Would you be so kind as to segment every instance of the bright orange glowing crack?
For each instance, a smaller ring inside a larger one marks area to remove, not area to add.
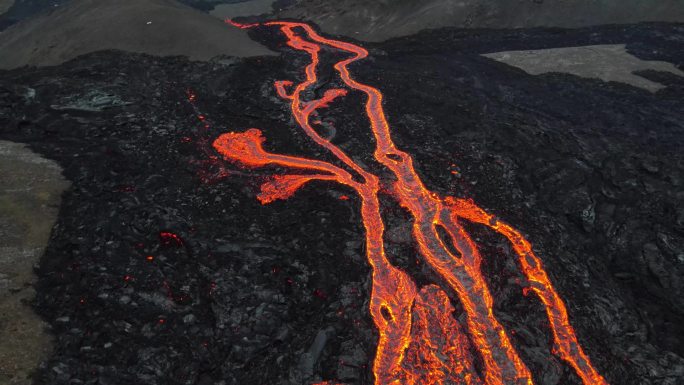
[[[503,235],[512,243],[522,270],[545,307],[554,338],[554,352],[573,367],[584,384],[608,384],[593,367],[579,344],[565,307],[530,245],[518,231],[486,213],[470,201],[448,197],[442,198],[425,187],[415,170],[411,156],[395,147],[382,106],[382,93],[375,88],[355,81],[347,68],[349,64],[368,56],[368,52],[360,46],[322,37],[307,24],[277,21],[263,24],[280,27],[290,47],[307,53],[311,60],[304,70],[306,79],[296,85],[291,81],[277,81],[274,85],[279,96],[289,101],[292,114],[300,128],[318,145],[327,150],[363,180],[358,182],[345,169],[324,161],[270,153],[263,149],[264,140],[259,130],[222,134],[214,143],[215,149],[227,159],[249,167],[279,166],[304,171],[309,174],[278,175],[264,183],[258,198],[264,204],[291,196],[306,183],[313,180],[335,181],[353,189],[360,197],[368,260],[372,268],[371,314],[379,335],[373,369],[376,385],[401,384],[532,384],[532,376],[513,346],[505,330],[493,314],[493,300],[480,269],[481,257],[475,243],[459,223],[460,219],[482,224]],[[394,174],[394,196],[414,217],[413,235],[420,255],[457,296],[464,310],[468,334],[483,363],[482,380],[477,373],[467,349],[468,339],[452,315],[453,309],[445,292],[433,284],[418,290],[413,280],[404,272],[391,264],[385,254],[383,239],[384,227],[378,199],[379,178],[356,163],[344,152],[316,131],[309,118],[348,92],[344,89],[330,89],[318,100],[302,101],[301,94],[316,83],[320,52],[324,48],[350,53],[349,58],[337,62],[334,67],[347,88],[366,94],[365,110],[376,142],[374,158]],[[258,24],[245,25],[228,21],[239,28],[252,28]]]

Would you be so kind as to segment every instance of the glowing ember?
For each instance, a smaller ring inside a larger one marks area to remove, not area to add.
[[[161,245],[167,247],[173,246],[174,247],[182,247],[183,245],[183,241],[180,236],[174,233],[170,232],[160,232],[159,235]]]
[[[302,130],[318,145],[327,150],[351,171],[323,161],[270,153],[263,148],[264,139],[259,129],[222,134],[214,143],[214,148],[228,160],[250,167],[275,165],[307,173],[275,176],[264,184],[258,197],[263,204],[290,197],[304,184],[313,180],[334,181],[352,188],[360,197],[368,260],[372,268],[372,284],[370,311],[379,335],[373,369],[376,384],[532,384],[532,376],[513,346],[505,330],[493,314],[493,300],[480,268],[481,258],[477,246],[458,222],[464,220],[485,225],[508,239],[516,252],[521,269],[531,285],[529,289],[540,298],[545,307],[554,338],[554,353],[571,365],[585,384],[608,384],[594,368],[579,344],[565,307],[529,243],[518,231],[483,211],[471,201],[439,196],[426,188],[413,167],[413,159],[394,145],[382,106],[382,93],[375,88],[355,81],[347,68],[349,64],[369,56],[366,50],[354,44],[323,38],[307,24],[277,21],[263,24],[280,27],[290,47],[308,54],[311,60],[304,70],[306,79],[299,84],[283,80],[275,83],[277,95],[290,102],[291,113]],[[334,67],[347,88],[366,94],[365,110],[376,142],[374,158],[393,173],[393,197],[414,216],[413,235],[423,261],[435,271],[458,298],[465,314],[467,333],[452,316],[453,308],[444,289],[433,285],[418,289],[413,279],[390,263],[385,254],[383,239],[384,226],[379,207],[380,178],[360,166],[339,148],[324,138],[312,127],[311,116],[348,92],[343,89],[328,89],[321,99],[302,101],[302,93],[316,83],[320,52],[324,48],[350,53],[348,58],[336,63]],[[476,372],[468,347],[471,343],[483,362],[481,376]],[[245,25],[227,21],[240,28],[252,28],[255,24]],[[353,179],[350,171],[361,178]]]

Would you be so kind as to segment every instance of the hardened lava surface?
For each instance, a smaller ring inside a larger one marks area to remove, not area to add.
[[[351,189],[324,181],[311,181],[286,201],[277,200],[264,207],[259,201],[260,188],[278,169],[262,170],[225,162],[210,144],[222,134],[260,128],[269,152],[334,162],[293,121],[289,103],[278,96],[272,84],[285,79],[302,82],[309,57],[289,48],[278,30],[258,29],[252,37],[284,53],[279,57],[239,59],[223,58],[207,63],[113,52],[94,53],[55,67],[0,72],[0,139],[23,142],[60,164],[73,186],[67,191],[48,248],[37,270],[39,278],[36,309],[50,324],[57,348],[33,378],[36,384],[308,384],[323,380],[346,384],[371,384],[373,359],[378,337],[368,309],[371,285],[358,198]],[[656,24],[572,30],[470,31],[443,29],[367,46],[369,58],[349,65],[355,79],[383,91],[385,110],[396,146],[413,157],[415,170],[429,189],[443,196],[467,197],[521,232],[530,241],[565,304],[579,341],[595,367],[610,384],[679,384],[684,377],[684,303],[684,155],[684,81],[673,74],[651,72],[640,74],[667,87],[654,93],[627,85],[558,74],[533,76],[479,55],[488,52],[602,44],[626,44],[630,53],[643,59],[668,61],[682,68],[684,31],[679,25]],[[473,222],[464,226],[480,247],[482,269],[494,301],[494,313],[537,384],[582,384],[574,370],[551,352],[553,336],[542,303],[527,289],[508,240]],[[389,197],[391,186],[380,186],[380,206],[385,226],[384,243],[392,264],[409,273],[422,289],[417,301],[434,312],[423,314],[424,319],[453,312],[454,318],[441,327],[456,331],[449,341],[462,357],[474,357],[473,370],[481,374],[485,366],[466,339],[464,311],[454,292],[437,290],[446,286],[439,276],[416,256],[418,248],[411,236],[411,215]],[[353,162],[383,177],[389,172],[373,159],[374,138],[364,114],[362,94],[352,92],[328,105],[318,124],[323,135],[352,156]],[[346,88],[331,68],[345,57],[332,53],[322,56],[317,86],[306,91],[308,100],[323,98],[327,90]],[[419,324],[412,331],[416,336],[427,331]],[[419,354],[409,349],[410,361]]]

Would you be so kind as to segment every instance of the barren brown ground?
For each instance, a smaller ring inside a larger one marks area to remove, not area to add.
[[[35,294],[33,267],[42,256],[58,213],[62,193],[70,184],[63,178],[59,165],[35,154],[21,144],[9,142],[0,142],[0,384],[15,385],[30,384],[30,374],[51,349],[51,338],[45,330],[46,325],[31,309],[30,304]]]

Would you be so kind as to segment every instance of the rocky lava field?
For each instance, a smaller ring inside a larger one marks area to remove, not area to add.
[[[311,182],[287,200],[263,205],[256,199],[261,183],[274,173],[225,161],[210,144],[222,133],[260,128],[272,152],[330,160],[297,126],[272,84],[281,79],[301,79],[308,57],[285,46],[285,38],[274,29],[258,28],[250,35],[283,55],[237,59],[223,56],[208,63],[111,51],[92,53],[56,67],[28,68],[0,72],[0,139],[28,143],[35,151],[59,163],[73,185],[64,196],[59,218],[37,272],[39,280],[35,310],[49,322],[56,339],[54,353],[34,377],[35,384],[309,384],[325,380],[348,384],[370,384],[377,334],[368,310],[370,279],[358,200],[350,189],[322,181]],[[514,226],[529,239],[566,306],[578,338],[599,373],[611,384],[680,384],[684,378],[684,105],[684,80],[676,75],[652,71],[638,74],[667,86],[655,93],[627,85],[560,74],[532,75],[480,55],[499,51],[601,44],[626,44],[630,53],[642,59],[668,61],[684,69],[684,27],[676,24],[643,24],[580,29],[486,30],[439,29],[381,43],[364,43],[371,56],[350,66],[354,77],[381,90],[395,144],[413,157],[416,171],[432,192],[467,198]],[[553,354],[550,329],[541,301],[528,293],[514,253],[506,239],[477,225],[465,224],[483,254],[482,269],[494,299],[494,311],[537,384],[582,384],[573,369]],[[383,175],[383,168],[371,157],[374,140],[363,111],[363,95],[351,91],[345,100],[330,104],[319,124],[335,144],[352,154],[354,161]],[[387,188],[380,194],[387,252],[394,265],[409,273],[421,287],[441,279],[416,256],[409,214],[389,198]],[[327,88],[344,86],[330,68],[339,58],[324,55],[317,85],[309,90],[313,100]],[[463,324],[463,315],[455,295],[447,291],[456,309],[453,317]]]

